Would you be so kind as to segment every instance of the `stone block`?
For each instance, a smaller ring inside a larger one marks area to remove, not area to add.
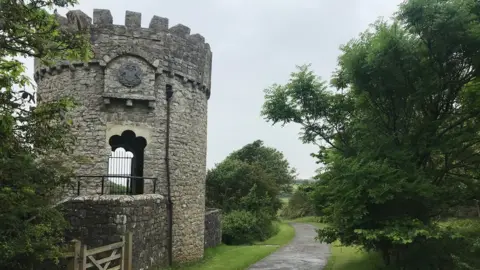
[[[129,11],[126,11],[125,20],[125,26],[128,28],[141,28],[141,13]]]

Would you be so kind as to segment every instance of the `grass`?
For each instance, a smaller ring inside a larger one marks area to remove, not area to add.
[[[383,261],[378,253],[370,252],[366,252],[356,247],[348,247],[342,246],[338,243],[331,244],[331,255],[324,270],[368,270],[377,269],[383,266]]]
[[[241,270],[245,269],[252,264],[260,260],[275,251],[279,247],[273,246],[256,245],[254,246],[232,246],[222,245],[217,247],[206,250],[204,260],[198,263],[191,265],[187,265],[179,266],[173,269],[196,270]]]
[[[311,224],[318,227],[319,226],[321,227],[325,225],[323,224],[322,224],[320,219],[319,217],[311,216],[306,216],[308,217],[303,217],[292,220],[287,221],[289,222],[304,223],[306,223]]]
[[[295,234],[295,229],[290,225],[286,223],[278,223],[279,228],[279,232],[274,236],[262,242],[256,243],[256,245],[272,245],[283,246],[287,244],[294,238]]]
[[[207,249],[203,260],[199,262],[187,265],[183,265],[177,266],[172,269],[193,270],[242,270],[247,268],[251,265],[269,255],[284,245],[288,244],[292,240],[295,235],[294,228],[288,224],[284,223],[278,223],[279,231],[276,235],[262,242],[258,242],[253,245],[237,246],[233,246],[221,245],[214,248]]]

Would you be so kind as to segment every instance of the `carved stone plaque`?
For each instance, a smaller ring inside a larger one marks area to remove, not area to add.
[[[137,86],[141,83],[143,74],[142,71],[138,65],[134,63],[130,62],[124,64],[119,68],[117,76],[118,79],[121,84],[127,87],[133,87]]]

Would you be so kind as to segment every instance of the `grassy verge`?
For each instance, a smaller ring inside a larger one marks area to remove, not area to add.
[[[306,223],[311,224],[318,227],[319,226],[324,226],[321,222],[319,217],[311,216],[306,216],[308,217],[303,217],[292,220],[287,221],[289,222],[304,223]]]
[[[273,237],[262,242],[255,243],[254,245],[236,246],[231,246],[223,245],[213,248],[207,249],[203,260],[193,264],[174,267],[173,269],[192,270],[241,270],[245,269],[251,265],[269,255],[282,246],[290,242],[293,238],[295,234],[293,227],[285,223],[279,223],[279,232]]]
[[[279,228],[279,232],[274,236],[266,240],[266,241],[255,243],[257,245],[272,245],[283,246],[287,244],[294,238],[295,234],[295,229],[290,225],[286,223],[280,223],[278,224]]]
[[[378,253],[370,252],[366,252],[357,247],[347,247],[343,246],[338,243],[335,243],[330,246],[331,255],[328,261],[327,265],[323,270],[368,270],[377,269],[383,266],[382,259]],[[311,224],[319,228],[326,226],[325,224],[321,223],[318,217],[304,217],[297,219],[291,221],[293,222],[306,223]]]
[[[383,266],[383,261],[378,253],[370,252],[366,252],[358,248],[354,247],[348,247],[342,246],[338,243],[331,244],[331,255],[328,261],[327,265],[323,270],[368,270],[377,269]]]

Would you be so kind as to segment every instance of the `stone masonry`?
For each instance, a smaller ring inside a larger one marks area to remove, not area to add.
[[[84,156],[73,164],[77,175],[81,176],[82,195],[98,194],[100,179],[87,176],[99,176],[108,174],[108,162],[112,149],[109,142],[114,135],[120,135],[127,130],[146,140],[143,163],[143,177],[157,178],[156,192],[165,196],[167,192],[166,146],[170,149],[171,194],[173,205],[173,258],[175,262],[191,261],[203,257],[204,241],[206,154],[207,146],[207,104],[210,94],[212,53],[203,36],[190,33],[190,29],[184,25],[168,26],[168,19],[156,16],[152,18],[148,28],[141,28],[141,13],[126,11],[125,25],[114,25],[110,11],[95,9],[92,19],[80,11],[69,11],[67,18],[59,17],[61,23],[69,28],[82,27],[89,29],[94,56],[88,63],[58,60],[55,66],[45,67],[36,58],[35,63],[35,79],[38,85],[38,102],[51,101],[64,96],[74,97],[79,104],[72,114],[76,139],[75,154]],[[167,115],[166,88],[172,86],[173,92],[170,120],[170,140],[166,137]],[[152,181],[145,181],[143,193],[150,193],[154,190]]]
[[[222,214],[220,209],[207,209],[205,216],[205,234],[204,238],[205,244],[204,248],[209,248],[217,246],[221,244],[222,239],[222,235],[221,224]]]
[[[89,247],[98,247],[121,241],[121,237],[128,231],[133,231],[133,245],[132,249],[133,253],[133,269],[154,269],[158,266],[162,266],[166,264],[167,256],[167,230],[166,207],[165,198],[161,195],[155,194],[145,195],[123,196],[119,195],[105,196],[82,196],[74,198],[63,204],[63,208],[67,220],[71,222],[72,228],[67,235],[69,239],[77,239],[81,241]]]

